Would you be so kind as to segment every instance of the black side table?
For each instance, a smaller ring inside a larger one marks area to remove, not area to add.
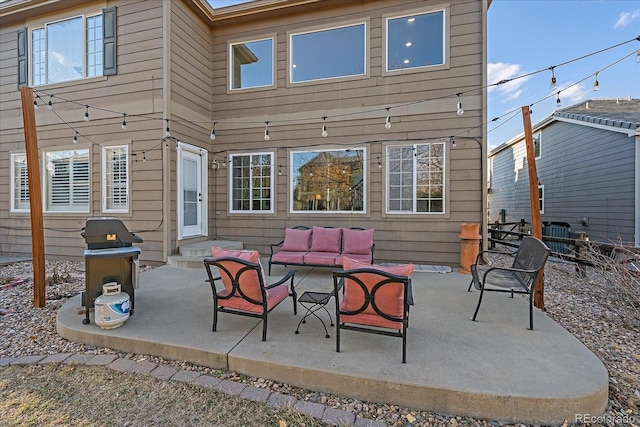
[[[325,337],[330,338],[326,325],[323,319],[319,317],[316,312],[323,308],[328,315],[330,320],[330,326],[334,327],[334,324],[331,315],[325,306],[333,296],[333,292],[313,292],[307,291],[302,294],[298,300],[302,306],[306,308],[307,312],[300,321],[296,330],[295,333],[299,335],[299,328],[302,323],[306,323],[306,320],[311,314],[321,321],[326,333]]]

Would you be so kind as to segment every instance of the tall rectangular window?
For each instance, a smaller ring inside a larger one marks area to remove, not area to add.
[[[28,172],[26,158],[25,154],[19,153],[21,154],[11,154],[11,212],[27,212],[30,208],[28,178]]]
[[[274,192],[273,183],[273,153],[258,153],[254,154],[238,154],[230,156],[231,176],[230,175],[231,199],[231,212],[258,212],[269,213],[273,212],[273,196]]]
[[[538,185],[538,192],[539,200],[540,214],[544,214],[544,185]]]
[[[55,212],[89,212],[89,149],[78,149],[77,150],[45,152],[45,189],[46,197],[45,210]]]
[[[113,147],[104,147],[102,150],[102,190],[103,212],[117,212],[124,213],[129,211],[129,169],[128,146],[115,146]]]
[[[274,41],[272,37],[267,39],[238,43],[234,43],[230,45],[230,79],[231,89],[240,89],[271,86],[274,86]]]
[[[533,135],[533,139],[534,155],[536,159],[540,158],[541,156],[541,132],[538,132]]]
[[[102,14],[87,17],[79,16],[54,22],[47,23],[40,27],[31,29],[31,76],[33,85],[49,84],[102,75]]]
[[[440,65],[445,65],[445,10],[441,10],[426,13],[414,14],[386,19],[387,31],[387,41],[386,70],[391,71]]]
[[[345,149],[343,150],[309,151],[291,152],[292,171],[291,176],[291,211],[296,212],[317,211],[326,212],[349,213],[353,212],[364,213],[366,204],[365,169],[365,149]]]
[[[445,143],[429,143],[410,146],[387,146],[387,213],[444,213],[445,207]]]
[[[366,27],[365,23],[290,35],[290,82],[294,83],[351,76],[364,75],[366,71]]]

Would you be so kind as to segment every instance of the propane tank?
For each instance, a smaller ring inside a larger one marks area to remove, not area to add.
[[[94,304],[95,308],[95,323],[103,329],[111,329],[119,327],[129,318],[130,298],[128,294],[121,291],[121,285],[115,282],[111,282],[103,285],[103,294],[97,297]]]

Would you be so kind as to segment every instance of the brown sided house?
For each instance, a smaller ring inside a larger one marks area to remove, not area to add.
[[[31,253],[29,198],[19,86],[31,86],[38,106],[36,116],[42,180],[46,256],[82,258],[85,241],[80,234],[88,216],[116,216],[143,237],[141,260],[148,263],[162,263],[183,244],[210,239],[237,240],[266,254],[269,244],[283,239],[285,227],[304,225],[375,228],[376,260],[458,265],[461,222],[482,223],[485,211],[486,33],[488,0],[262,0],[213,10],[206,0],[143,1],[7,0],[0,5],[0,253]],[[459,103],[465,114],[456,114]]]

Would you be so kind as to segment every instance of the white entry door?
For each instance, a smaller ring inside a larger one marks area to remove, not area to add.
[[[177,173],[178,195],[178,239],[207,235],[207,166],[207,151],[198,147],[183,143],[178,143],[178,162]]]

